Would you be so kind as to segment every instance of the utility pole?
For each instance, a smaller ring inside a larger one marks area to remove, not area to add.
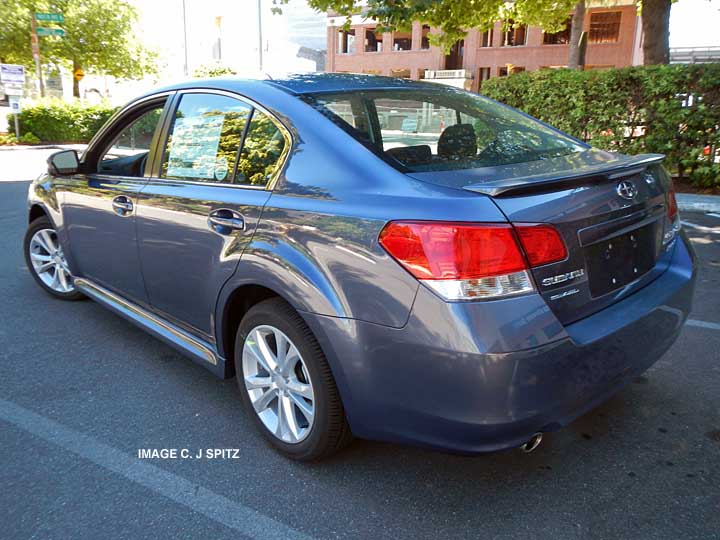
[[[258,12],[258,52],[259,70],[262,74],[263,68],[263,54],[262,50],[263,46],[262,27],[262,17],[261,13],[262,9],[262,0],[257,0]]]
[[[39,90],[41,97],[45,97],[45,91],[41,66],[39,46],[39,42],[37,32],[37,27],[34,7],[31,14],[31,43],[32,53],[34,60],[37,80],[39,84]]]
[[[186,0],[182,0],[183,27],[184,49],[184,74],[186,77],[189,75],[188,56],[187,27],[186,18]]]

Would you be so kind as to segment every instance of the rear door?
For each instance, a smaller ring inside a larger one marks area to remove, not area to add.
[[[135,219],[138,193],[146,182],[150,169],[150,153],[160,132],[160,123],[169,95],[160,95],[142,101],[128,108],[104,130],[83,157],[83,174],[78,174],[58,184],[58,188],[62,193],[63,212],[71,247],[73,270],[78,277],[86,277],[138,303],[147,303],[138,254]]]
[[[137,228],[142,269],[151,306],[173,322],[205,336],[212,336],[214,310],[220,288],[234,272],[243,250],[252,237],[273,183],[289,148],[289,134],[268,112],[234,94],[206,91],[189,91],[180,94],[165,129],[164,146],[152,177],[140,193],[137,210]]]

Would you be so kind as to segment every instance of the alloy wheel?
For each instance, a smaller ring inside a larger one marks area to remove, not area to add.
[[[254,410],[266,428],[277,438],[283,442],[293,444],[303,441],[309,434],[312,428],[315,415],[315,400],[313,386],[307,367],[297,347],[283,332],[270,325],[261,325],[255,327],[248,333],[243,345],[242,359],[244,382]]]
[[[63,252],[58,240],[56,232],[52,229],[39,229],[32,237],[29,244],[29,255],[34,271],[44,284],[54,291],[60,293],[70,293],[75,291],[71,275]]]

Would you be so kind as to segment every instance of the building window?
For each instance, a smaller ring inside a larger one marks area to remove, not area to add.
[[[619,39],[621,19],[622,13],[618,11],[602,12],[591,13],[590,20],[589,43],[616,43]]]
[[[543,45],[566,45],[570,43],[571,27],[572,18],[570,17],[564,22],[564,29],[555,33],[551,33],[543,32]]]
[[[347,31],[341,30],[338,31],[338,54],[351,54],[355,52],[355,31],[356,30],[352,29]]]
[[[525,71],[525,67],[519,66],[514,66],[509,64],[504,67],[498,67],[498,76],[502,77],[511,74],[519,73]]]
[[[383,36],[382,32],[378,32],[376,28],[365,28],[365,35],[364,52],[381,52],[383,43]]]
[[[412,37],[411,32],[395,32],[393,35],[393,51],[407,51],[411,50],[412,46]]]
[[[411,78],[411,73],[410,69],[392,69],[390,74],[394,77],[403,78]]]
[[[430,49],[430,42],[429,38],[430,30],[430,26],[428,25],[423,25],[422,28],[421,49],[425,50]]]
[[[488,30],[481,33],[479,43],[481,48],[493,47],[493,30],[492,28]]]
[[[508,30],[503,33],[503,46],[521,46],[526,44],[527,32],[527,25],[518,25],[517,27],[513,27],[514,23],[512,20],[507,21]]]
[[[478,89],[479,91],[482,87],[483,82],[487,80],[491,77],[491,68],[489,67],[482,67],[478,69]]]

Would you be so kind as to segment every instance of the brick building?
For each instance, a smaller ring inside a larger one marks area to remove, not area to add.
[[[569,52],[570,16],[565,30],[557,33],[547,33],[538,27],[523,26],[504,32],[499,21],[488,31],[470,30],[464,39],[455,44],[449,54],[444,54],[440,48],[430,46],[428,36],[434,29],[420,23],[414,23],[410,32],[381,33],[377,31],[377,24],[360,16],[353,17],[350,31],[343,31],[344,18],[330,14],[327,20],[328,54],[326,69],[331,72],[369,73],[416,79],[426,78],[476,91],[486,79],[513,72],[567,66]],[[584,29],[588,36],[586,63],[587,70],[642,64],[642,37],[640,20],[634,3],[623,0],[611,6],[596,7],[590,2],[586,13]]]

